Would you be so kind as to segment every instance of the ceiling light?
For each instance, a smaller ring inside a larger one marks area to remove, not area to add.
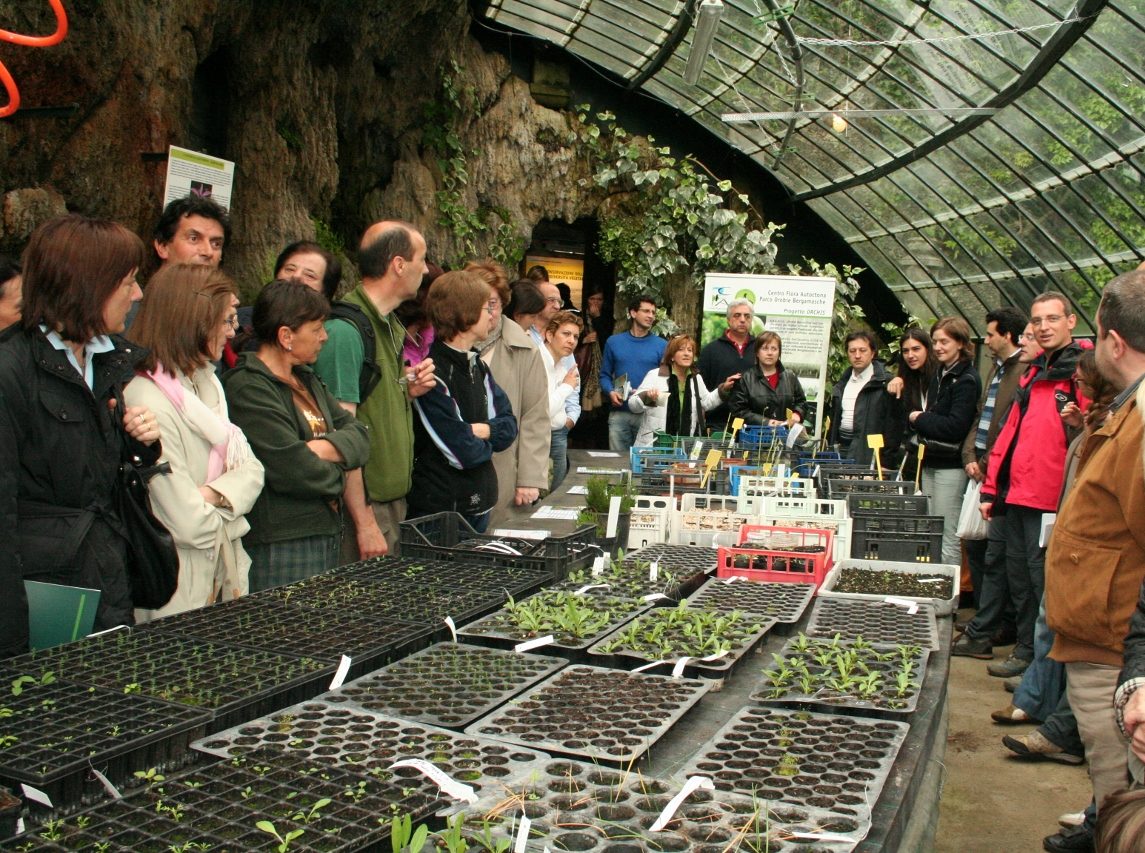
[[[831,117],[831,125],[833,130],[838,133],[844,132],[848,127],[848,122],[840,113],[833,113]]]
[[[699,4],[696,16],[696,24],[684,77],[686,84],[695,85],[698,81],[704,64],[709,54],[716,30],[724,8],[723,0],[703,0]]]

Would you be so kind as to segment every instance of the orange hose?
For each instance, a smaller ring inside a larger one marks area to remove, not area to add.
[[[68,29],[68,19],[61,0],[48,0],[56,18],[56,31],[47,36],[27,36],[0,29],[0,41],[31,47],[48,47],[58,44],[66,37]],[[20,96],[16,82],[0,60],[0,82],[8,96],[8,103],[0,108],[0,119],[14,114],[19,108]]]

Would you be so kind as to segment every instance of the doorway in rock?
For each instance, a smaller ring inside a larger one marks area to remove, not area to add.
[[[604,341],[612,331],[616,297],[615,275],[612,264],[603,261],[597,252],[598,224],[594,218],[583,217],[570,224],[555,220],[544,220],[534,227],[531,244],[527,250],[519,272],[522,276],[533,266],[538,264],[546,267],[552,284],[568,284],[572,304],[589,326],[597,330],[598,340],[596,344],[603,353]],[[607,400],[588,409],[592,402],[585,400],[582,394],[582,414],[569,436],[569,447],[586,449],[607,449]],[[583,374],[589,365],[598,365],[600,360],[591,354],[592,344],[581,344],[576,355]],[[599,318],[589,317],[588,295],[599,292],[604,296]],[[582,375],[582,389],[587,385]]]

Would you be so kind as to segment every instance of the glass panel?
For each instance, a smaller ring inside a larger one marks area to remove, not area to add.
[[[842,196],[832,196],[830,201],[816,200],[810,204],[811,209],[822,218],[825,222],[850,243],[865,240],[857,229],[854,221],[840,210],[835,204]]]
[[[809,205],[818,212],[820,209],[819,205],[827,201],[842,216],[846,218],[852,225],[853,230],[857,233],[868,233],[881,228],[881,223],[864,208],[854,200],[850,193],[836,193],[827,197],[826,200],[818,199],[810,201]]]

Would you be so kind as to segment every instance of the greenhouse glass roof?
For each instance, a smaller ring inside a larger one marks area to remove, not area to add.
[[[771,171],[798,201],[804,201],[841,235],[917,317],[963,315],[980,333],[986,308],[1010,302],[1026,305],[1035,293],[1052,288],[1068,294],[1079,314],[1078,333],[1087,335],[1102,285],[1145,257],[1145,73],[1140,52],[1145,40],[1145,1],[1129,0],[725,0],[695,85],[685,81],[701,0],[491,0],[480,14],[486,21],[545,40],[609,72],[624,85],[659,98]]]

